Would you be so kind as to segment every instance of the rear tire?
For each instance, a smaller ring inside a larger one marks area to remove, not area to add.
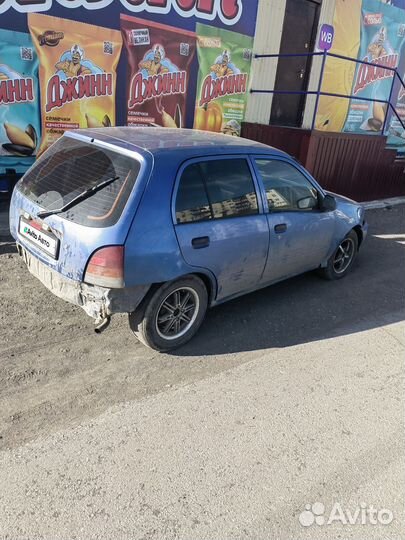
[[[196,276],[190,275],[175,281],[166,283],[159,287],[149,298],[141,319],[136,312],[129,314],[129,324],[137,339],[152,349],[162,352],[169,351],[179,347],[187,342],[196,334],[204,319],[208,305],[208,292],[202,280]]]
[[[353,229],[340,243],[338,247],[329,259],[326,267],[318,269],[318,274],[323,278],[329,280],[343,279],[351,269],[358,253],[358,245],[359,243],[357,234]]]

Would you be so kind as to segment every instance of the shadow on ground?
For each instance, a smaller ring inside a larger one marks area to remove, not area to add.
[[[55,297],[31,276],[11,243],[3,245],[0,257],[0,430],[0,448],[10,448],[97,416],[119,403],[142,399],[169,389],[209,378],[259,357],[267,349],[267,358],[277,358],[277,349],[359,332],[405,319],[404,291],[405,243],[405,206],[385,211],[369,211],[370,235],[361,251],[356,267],[343,281],[327,282],[310,273],[240,298],[211,310],[198,334],[189,344],[171,354],[159,354],[139,344],[129,330],[126,315],[114,317],[110,328],[100,335],[94,334],[92,321],[82,310]],[[364,352],[370,346],[360,332],[357,339],[364,340]],[[298,347],[294,355],[301,355]]]

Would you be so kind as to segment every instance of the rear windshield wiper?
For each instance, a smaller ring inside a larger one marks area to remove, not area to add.
[[[42,211],[37,214],[37,217],[41,218],[45,218],[51,215],[59,214],[64,212],[93,195],[95,193],[119,179],[121,176],[116,176],[111,178],[107,179],[92,187],[87,189],[75,197],[68,203],[64,205],[58,209],[46,211]]]

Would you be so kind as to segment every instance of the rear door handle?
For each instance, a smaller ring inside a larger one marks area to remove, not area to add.
[[[210,240],[208,236],[203,236],[205,237],[201,237],[193,238],[191,244],[192,242],[192,247],[195,249],[200,249],[208,247],[210,243]]]
[[[279,234],[283,233],[287,231],[287,224],[285,223],[281,223],[283,224],[279,224],[275,225],[274,229],[275,233]]]

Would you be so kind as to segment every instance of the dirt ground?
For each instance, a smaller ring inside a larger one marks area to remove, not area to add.
[[[337,335],[352,322],[372,326],[370,319],[396,323],[403,316],[404,276],[404,245],[397,238],[404,230],[404,207],[396,207],[390,210],[369,211],[370,236],[350,277],[340,282],[327,283],[311,273],[247,296],[212,310],[198,336],[188,345],[174,355],[159,354],[144,347],[136,341],[129,329],[126,316],[115,316],[109,329],[99,336],[94,333],[92,320],[81,310],[56,298],[29,274],[9,238],[0,243],[0,449],[13,448],[44,435],[95,417],[117,403],[134,400],[214,375],[254,359],[265,347],[281,348]]]

